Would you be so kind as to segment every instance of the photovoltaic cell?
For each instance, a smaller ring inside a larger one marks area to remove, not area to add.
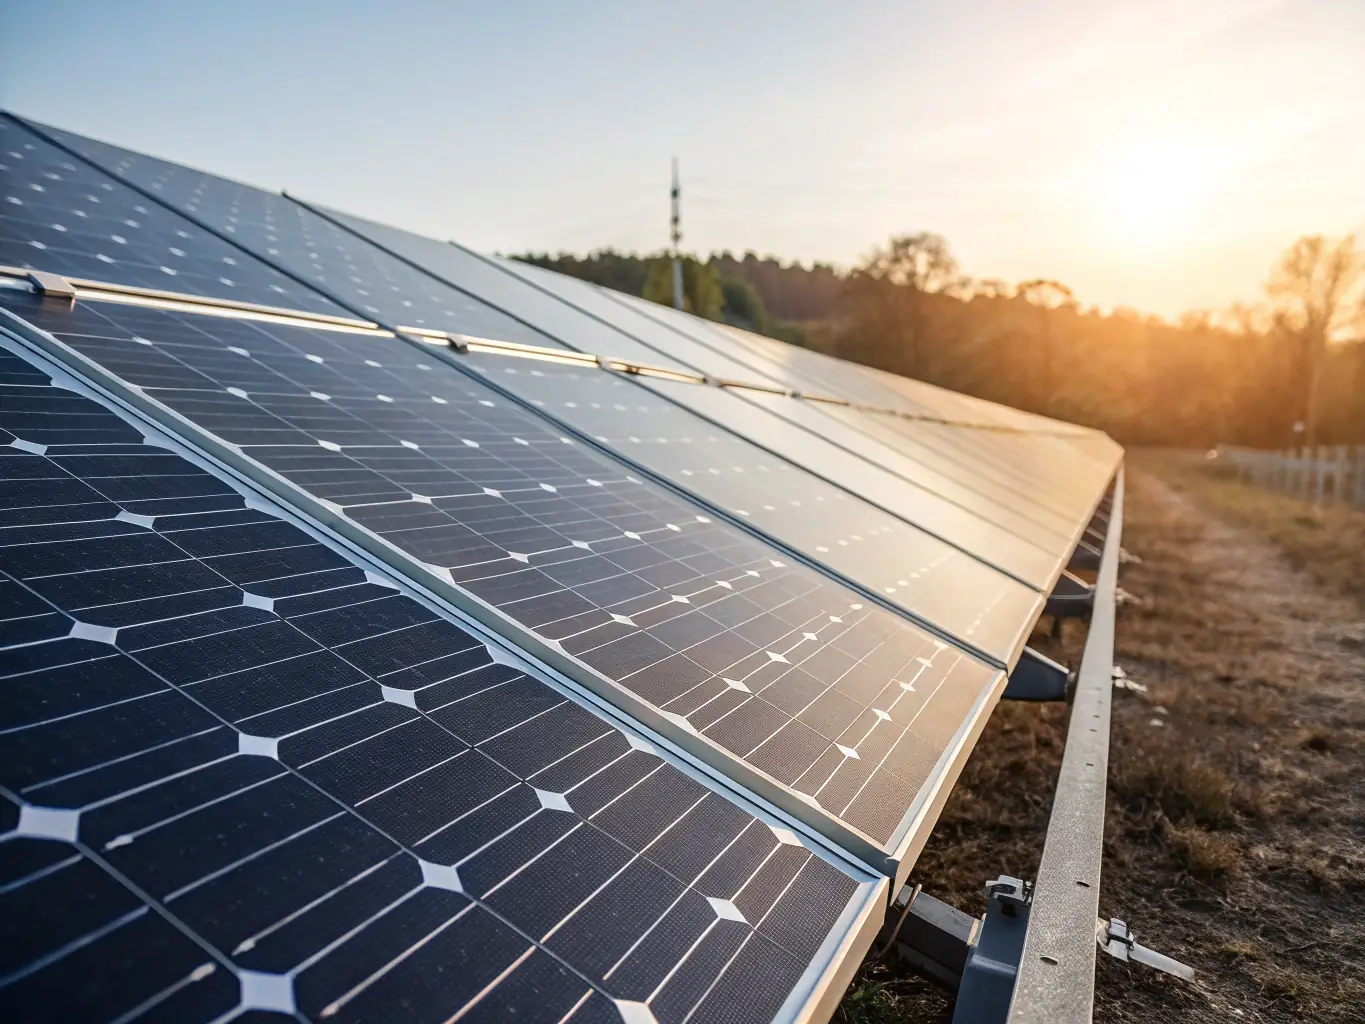
[[[0,113],[0,264],[131,286],[177,292],[340,315],[345,311],[308,289],[52,145]]]
[[[357,314],[395,326],[422,327],[541,346],[560,347],[553,339],[385,253],[284,196],[45,126],[41,129],[111,173],[149,191],[168,204],[232,238],[238,244],[339,298]]]
[[[940,783],[939,761],[968,721],[989,708],[1001,674],[815,571],[793,564],[771,548],[556,431],[540,418],[404,341],[81,303],[71,312],[29,311],[37,323],[103,367],[304,490],[502,613],[705,741],[722,761],[727,753],[888,849],[902,839],[914,801]]]
[[[656,380],[646,389],[624,376],[600,370],[474,354],[467,358],[487,376],[567,423],[684,488],[862,584],[1007,663],[1042,608],[1039,592],[790,462],[749,442],[744,436],[700,418],[678,403],[709,397],[718,405],[736,401],[718,388]],[[1056,560],[1039,551],[1039,572],[1044,574]],[[752,418],[766,420],[768,415],[755,410]],[[1005,535],[1016,549],[1025,545]]]
[[[244,1020],[715,1021],[769,1019],[809,998],[812,974],[859,910],[886,890],[676,767],[642,736],[626,734],[460,627],[261,507],[172,450],[149,443],[124,419],[0,348],[0,674],[5,690],[0,739],[0,1016],[7,1020]]]

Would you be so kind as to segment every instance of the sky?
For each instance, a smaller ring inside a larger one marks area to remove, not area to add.
[[[1275,256],[1301,233],[1365,233],[1365,0],[1032,0],[841,2],[501,2],[238,0],[232,3],[46,1],[9,10],[0,42],[0,106],[43,122],[487,251],[657,250],[667,244],[670,158],[682,162],[684,250],[730,250],[848,266],[893,234],[925,230],[944,234],[967,274],[1010,281],[1044,277],[1066,282],[1083,305],[1124,306],[1168,316],[1255,298]]]

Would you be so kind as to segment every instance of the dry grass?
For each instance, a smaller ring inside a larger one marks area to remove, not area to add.
[[[1329,508],[1320,514],[1304,503],[1249,490],[1196,460],[1161,453],[1131,456],[1124,546],[1143,562],[1123,567],[1120,584],[1135,597],[1120,609],[1115,659],[1147,692],[1115,691],[1101,913],[1127,919],[1141,940],[1194,965],[1199,975],[1190,985],[1100,956],[1095,1015],[1098,1021],[1364,1021],[1365,1013],[1365,859],[1365,555],[1365,513]],[[1069,710],[1063,706],[1004,704],[996,711],[915,870],[915,881],[973,914],[984,910],[983,882],[1000,873],[1032,876],[1040,854]],[[950,1020],[951,1000],[892,965],[869,965],[841,1008],[844,1020],[869,1024]],[[1058,640],[1047,637],[1045,621],[1033,644],[1055,659],[1076,662],[1084,629],[1068,622]]]
[[[1180,827],[1169,824],[1164,830],[1163,837],[1177,862],[1194,876],[1207,880],[1223,879],[1238,872],[1243,865],[1243,853],[1241,844],[1237,836],[1209,832],[1197,826]]]

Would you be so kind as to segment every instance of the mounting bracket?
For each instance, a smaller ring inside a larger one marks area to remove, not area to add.
[[[907,884],[901,888],[891,906],[876,957],[884,956],[894,946],[897,956],[917,974],[950,992],[958,991],[969,953],[978,938],[981,921],[922,891],[922,886]]]
[[[1012,876],[1000,876],[987,883],[988,910],[982,918],[975,918],[923,892],[919,885],[902,887],[891,906],[876,959],[895,948],[898,957],[918,975],[957,995],[952,1024],[1000,1024],[1008,1019],[1035,894],[1032,883]],[[1098,946],[1120,960],[1141,963],[1188,981],[1195,975],[1191,967],[1139,944],[1124,920],[1097,918],[1094,936]]]
[[[1059,618],[1081,618],[1088,617],[1094,605],[1094,587],[1065,569],[1059,577],[1045,603],[1044,613]]]
[[[1010,876],[1001,876],[987,883],[988,906],[977,943],[972,947],[963,973],[953,1017],[954,1024],[977,1024],[1006,1020],[1027,931],[1032,901],[1032,884]]]
[[[27,270],[27,278],[37,294],[41,296],[44,303],[51,303],[69,308],[75,304],[77,296],[76,287],[66,278],[59,274],[35,270]]]
[[[1002,699],[1028,701],[1065,701],[1071,673],[1067,667],[1058,663],[1026,646],[1009,677],[1006,687],[1002,695]]]
[[[1073,551],[1067,567],[1070,571],[1084,569],[1095,570],[1099,568],[1101,557],[1101,550],[1083,540],[1078,543]]]

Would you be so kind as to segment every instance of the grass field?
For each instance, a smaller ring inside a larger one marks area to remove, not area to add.
[[[1121,567],[1116,661],[1146,692],[1116,691],[1100,913],[1126,919],[1141,941],[1191,964],[1199,974],[1189,984],[1099,955],[1095,1019],[1099,1021],[1365,1021],[1365,512],[1314,506],[1250,488],[1197,456],[1142,452],[1130,454],[1123,548],[1141,559]],[[1001,873],[1032,877],[1040,854],[1070,709],[1059,705],[1001,704],[983,735],[913,875],[929,892],[975,914],[984,910],[983,882]],[[848,1024],[948,1021],[952,1000],[890,963],[867,965],[839,1011]],[[1060,640],[1038,634],[1033,645],[1074,665],[1083,644],[1084,628],[1069,622]]]

